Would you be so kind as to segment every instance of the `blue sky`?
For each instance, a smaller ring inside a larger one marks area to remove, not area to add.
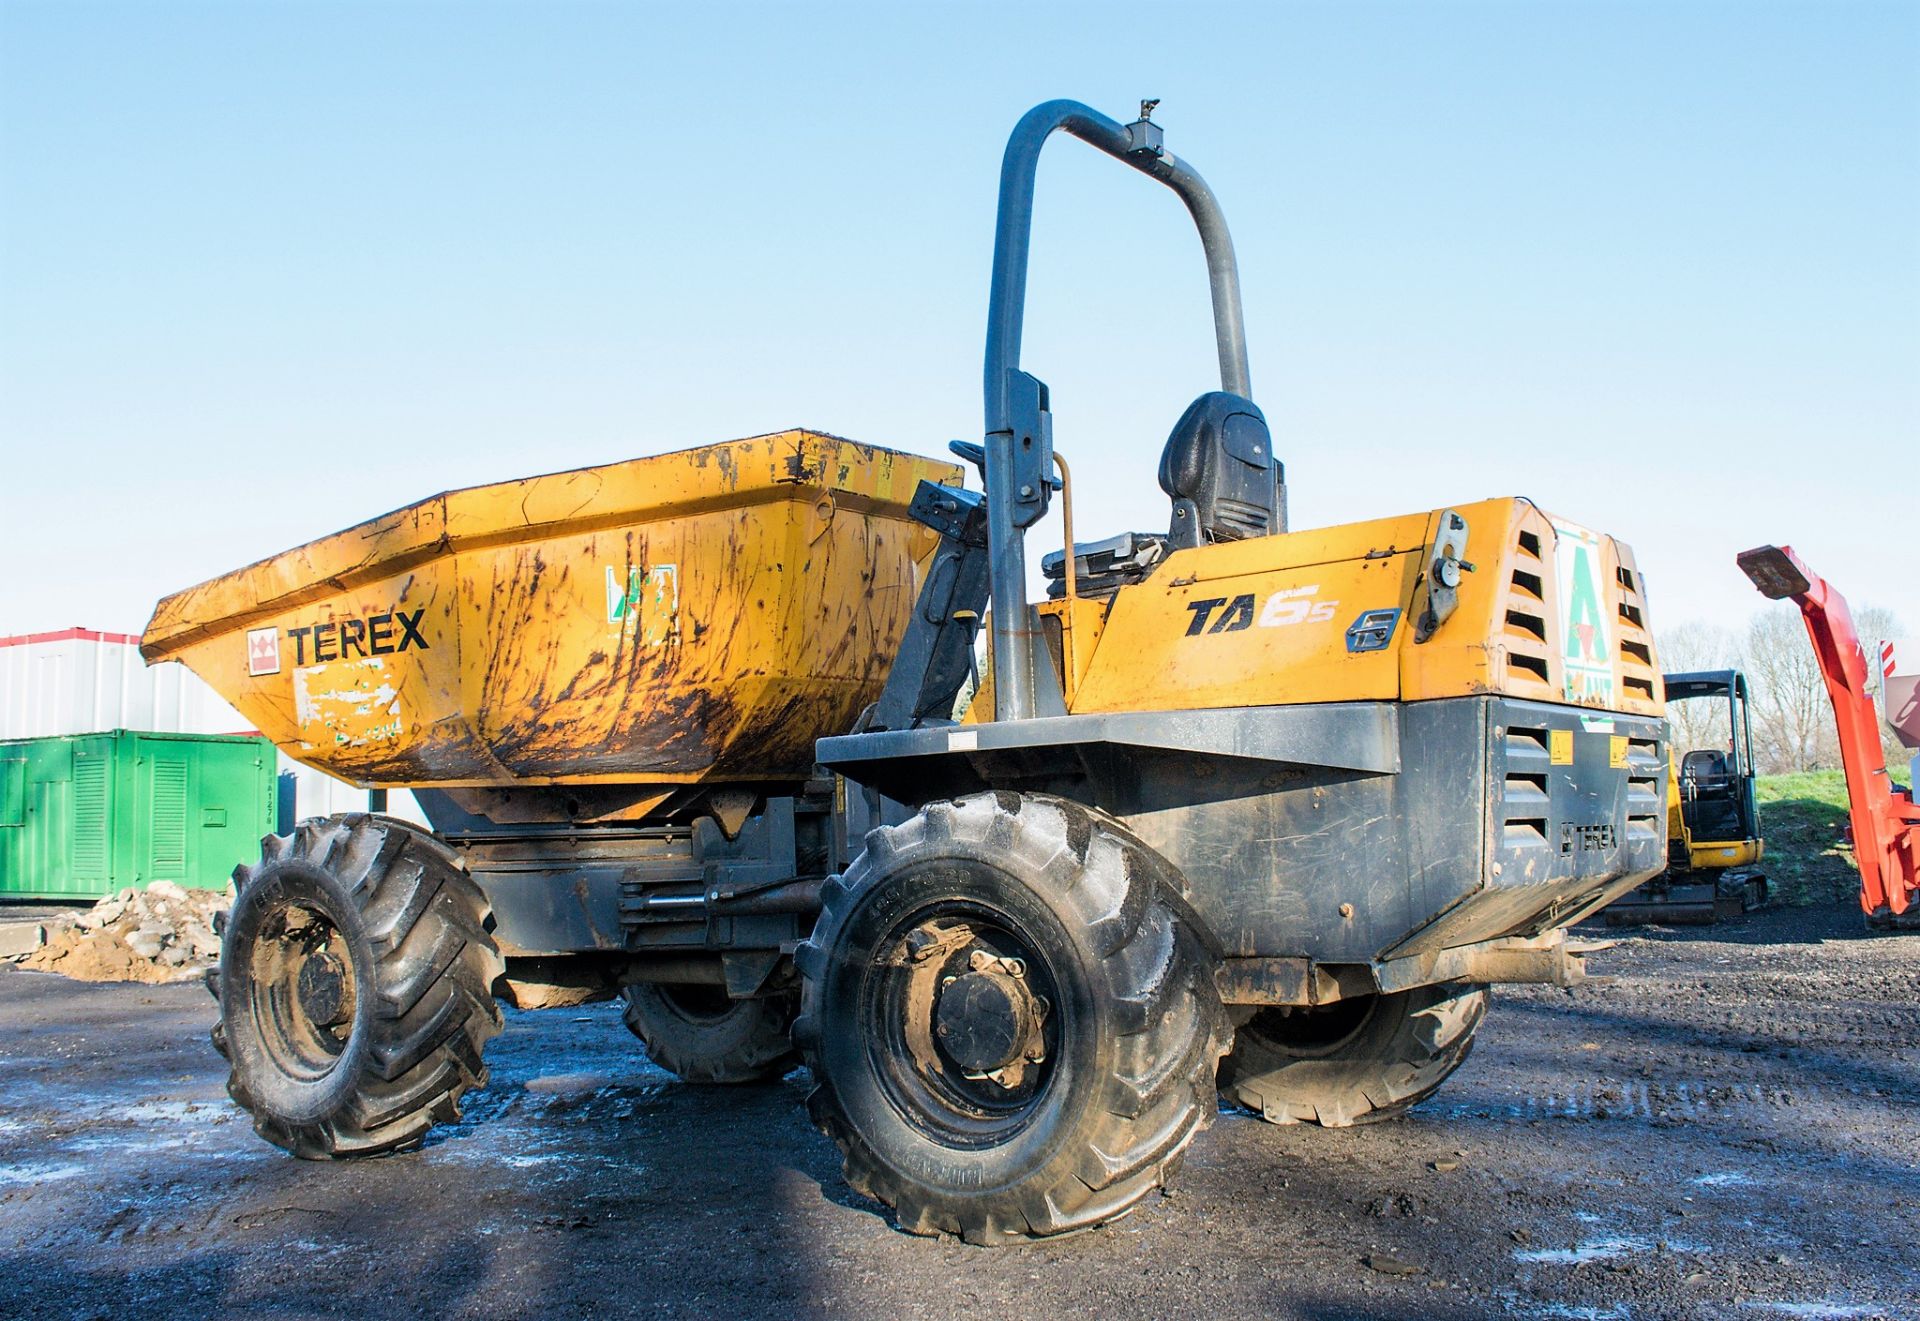
[[[1920,401],[1920,7],[1912,4],[910,5],[39,4],[0,2],[0,633],[70,625],[138,629],[159,595],[438,490],[803,424],[924,453],[980,431],[979,372],[997,161],[1012,121],[1035,101],[1073,95],[1121,118],[1155,95],[1170,148],[1205,172],[1225,205],[1241,255],[1255,387],[1287,464],[1297,527],[1515,493],[1632,542],[1652,583],[1656,623],[1743,621],[1760,602],[1732,565],[1737,549],[1788,539],[1858,603],[1890,607],[1920,629],[1915,470]],[[1058,445],[1075,462],[1082,536],[1166,523],[1154,469],[1168,426],[1215,378],[1199,247],[1172,195],[1064,140],[1042,165],[1025,365],[1052,385]]]

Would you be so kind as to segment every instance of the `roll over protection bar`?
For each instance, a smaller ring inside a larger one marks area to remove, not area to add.
[[[1043,144],[1061,129],[1169,187],[1183,199],[1198,229],[1207,260],[1222,390],[1251,399],[1240,289],[1231,236],[1217,201],[1202,176],[1163,148],[1161,129],[1148,118],[1154,102],[1143,102],[1141,119],[1124,126],[1079,102],[1058,99],[1036,106],[1021,118],[1008,141],[1001,173],[984,366],[985,438],[996,720],[1007,721],[1035,716],[1034,669],[1038,637],[1030,622],[1025,580],[1024,530],[1045,514],[1054,478],[1047,387],[1019,368],[1037,165]]]

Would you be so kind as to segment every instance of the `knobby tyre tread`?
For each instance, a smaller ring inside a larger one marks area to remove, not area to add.
[[[223,942],[220,982],[222,1021],[213,1029],[214,1046],[232,1065],[226,1089],[262,1138],[304,1159],[327,1159],[385,1154],[417,1147],[434,1124],[458,1121],[465,1094],[487,1083],[483,1047],[504,1025],[491,989],[506,967],[489,929],[488,902],[456,853],[420,828],[388,817],[352,814],[302,823],[291,834],[264,838],[260,864],[235,868],[236,900]],[[326,911],[350,953],[366,1004],[357,1005],[347,1040],[335,1069],[318,1081],[288,1076],[261,1045],[247,945],[264,907],[283,897]]]
[[[804,976],[802,1010],[794,1034],[816,1077],[809,1105],[814,1122],[842,1148],[846,1181],[857,1191],[892,1207],[902,1228],[915,1234],[953,1234],[978,1244],[1005,1243],[1084,1230],[1123,1215],[1171,1177],[1187,1147],[1217,1112],[1216,1068],[1232,1036],[1212,978],[1213,955],[1188,919],[1173,869],[1109,818],[1066,799],[998,792],[934,803],[903,825],[876,830],[846,875],[828,880],[814,933],[795,955]],[[845,941],[864,905],[893,878],[924,867],[955,864],[1000,866],[1040,893],[1061,914],[1063,930],[1083,932],[1089,977],[1100,1001],[1094,1027],[1101,1044],[1077,1113],[1060,1117],[1060,1139],[1018,1176],[978,1192],[915,1172],[926,1150],[892,1125],[864,1132],[849,1110],[845,1089],[867,1087],[864,1077],[837,1076],[828,1037],[852,1030],[831,1008],[846,992],[828,981],[850,974]]]
[[[623,1022],[643,1044],[653,1062],[689,1083],[705,1085],[739,1085],[776,1080],[792,1070],[801,1061],[791,1039],[791,1026],[797,1006],[792,995],[735,1000],[720,1014],[690,1012],[673,988],[642,984],[627,988],[623,997]]]
[[[1467,1060],[1489,1001],[1486,987],[1458,984],[1422,987],[1396,994],[1372,997],[1364,1019],[1345,1040],[1306,1047],[1288,1033],[1287,1019],[1268,1009],[1237,1029],[1234,1047],[1221,1069],[1221,1088],[1228,1098],[1276,1124],[1313,1123],[1326,1127],[1343,1127],[1391,1120],[1433,1094]]]

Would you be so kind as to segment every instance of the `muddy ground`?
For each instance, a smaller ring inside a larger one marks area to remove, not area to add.
[[[1070,1240],[999,1252],[906,1236],[839,1182],[836,1153],[804,1120],[805,1073],[768,1088],[712,1092],[682,1085],[650,1065],[611,1007],[514,1015],[492,1049],[493,1079],[462,1122],[415,1154],[356,1164],[299,1163],[260,1143],[224,1098],[222,1065],[205,1041],[214,1006],[198,986],[85,985],[47,974],[0,971],[0,1313],[37,1316],[354,1315],[1089,1317],[1920,1317],[1920,935],[1868,937],[1854,913],[1786,909],[1716,929],[1643,933],[1595,961],[1618,979],[1574,990],[1501,990],[1472,1059],[1448,1087],[1404,1121],[1364,1130],[1280,1128],[1229,1112],[1194,1146],[1176,1189],[1116,1225]]]

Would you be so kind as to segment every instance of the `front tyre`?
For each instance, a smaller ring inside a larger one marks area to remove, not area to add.
[[[1332,1128],[1392,1119],[1431,1094],[1466,1061],[1489,999],[1485,986],[1443,985],[1349,999],[1314,1008],[1262,1010],[1237,1029],[1234,1045],[1221,1070],[1221,1089],[1229,1098],[1275,1123],[1311,1122]]]
[[[916,1234],[952,1233],[979,1244],[1002,1243],[1089,1228],[1123,1215],[1170,1176],[1186,1147],[1216,1112],[1215,1071],[1230,1034],[1211,974],[1212,958],[1183,916],[1175,877],[1167,864],[1107,817],[1064,799],[1002,792],[931,804],[906,823],[870,833],[860,858],[824,888],[822,917],[795,957],[803,974],[802,1011],[794,1032],[818,1083],[809,1103],[815,1122],[842,1147],[846,1179],[853,1188],[894,1208],[901,1227]]]
[[[222,1018],[213,1042],[231,1064],[228,1094],[251,1115],[258,1135],[298,1156],[314,1159],[382,1154],[417,1146],[434,1123],[458,1120],[463,1094],[487,1081],[481,1048],[503,1025],[490,989],[505,965],[487,929],[487,901],[452,851],[422,830],[389,818],[356,814],[303,823],[291,835],[264,839],[261,864],[236,870],[237,895],[225,928],[218,984]]]

